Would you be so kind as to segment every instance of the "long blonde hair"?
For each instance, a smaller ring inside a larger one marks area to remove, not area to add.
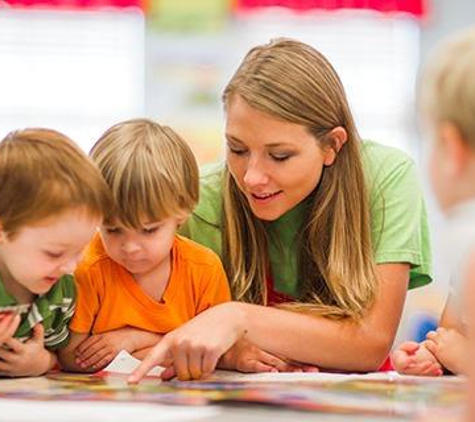
[[[332,166],[324,168],[320,182],[311,195],[310,206],[300,234],[302,247],[299,253],[299,297],[297,302],[284,305],[290,309],[309,312],[334,318],[361,318],[374,301],[378,286],[372,247],[368,197],[360,155],[360,141],[340,79],[325,57],[309,45],[289,39],[279,39],[251,49],[225,89],[223,99],[225,106],[237,95],[254,108],[284,121],[300,124],[307,127],[321,147],[335,147],[329,133],[336,127],[341,126],[346,130],[348,138]],[[269,258],[265,252],[269,242],[264,224],[254,216],[245,197],[226,167],[223,190],[224,233],[223,238],[223,258],[235,299],[260,304],[267,304],[266,277],[269,271]]]

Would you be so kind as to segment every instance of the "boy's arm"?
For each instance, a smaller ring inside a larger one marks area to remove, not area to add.
[[[70,372],[93,372],[96,370],[94,368],[81,366],[77,361],[76,348],[90,336],[88,334],[78,333],[71,331],[70,332],[69,342],[68,345],[64,347],[57,350],[57,354],[61,368],[65,371]]]
[[[442,314],[439,327],[436,331],[432,331],[427,334],[426,346],[437,358],[440,363],[449,371],[456,374],[466,373],[468,357],[468,342],[464,332],[462,323],[455,310],[453,297],[450,294]]]
[[[461,330],[461,322],[457,316],[457,313],[455,309],[454,299],[450,293],[444,308],[440,319],[439,326],[448,329],[454,329]]]

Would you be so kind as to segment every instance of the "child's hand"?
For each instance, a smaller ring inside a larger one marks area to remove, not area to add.
[[[441,365],[433,354],[426,348],[424,343],[418,344],[419,343],[409,341],[401,344],[391,355],[391,359],[394,369],[399,373],[409,375],[439,376],[443,373]]]
[[[108,365],[117,355],[121,350],[125,350],[132,354],[135,351],[130,337],[128,334],[127,329],[119,329],[99,334],[90,336],[77,347],[75,351],[76,357],[76,363],[83,368],[101,369]]]
[[[159,341],[162,336],[158,334],[130,327],[125,327],[119,329],[91,336],[78,345],[75,350],[76,358],[76,363],[84,369],[89,368],[97,370],[101,369],[108,365],[117,355],[121,350],[125,350],[132,354],[138,350],[153,346]]]
[[[11,312],[6,313],[0,313],[0,347],[8,340],[12,338],[16,331],[20,323],[21,319],[19,315]]]
[[[53,367],[56,361],[52,353],[45,349],[44,344],[44,329],[42,324],[37,324],[33,329],[33,336],[27,341],[23,343],[13,337],[3,343],[10,349],[0,348],[0,374],[13,377],[24,376],[38,376],[44,374]]]
[[[240,340],[223,355],[218,365],[221,369],[228,369],[235,370],[246,373],[269,372],[302,372],[313,371],[318,372],[318,368],[290,363],[287,361],[262,350],[246,340]]]
[[[439,327],[436,331],[432,331],[427,334],[426,346],[429,351],[435,355],[441,364],[453,373],[458,374],[462,374],[466,372],[466,363],[468,359],[468,343],[466,338],[456,330]]]

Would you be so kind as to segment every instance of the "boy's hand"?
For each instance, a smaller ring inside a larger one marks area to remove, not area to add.
[[[409,375],[439,376],[443,373],[441,365],[435,356],[425,347],[425,343],[420,344],[410,341],[401,344],[391,355],[391,359],[394,369],[399,373]]]
[[[42,324],[37,324],[33,329],[33,336],[27,341],[23,343],[12,337],[3,343],[10,349],[0,348],[0,374],[13,377],[24,376],[38,376],[44,374],[53,367],[56,361],[54,354],[45,349],[44,344],[44,329]]]
[[[127,329],[119,329],[99,334],[90,336],[77,347],[75,351],[76,357],[76,363],[83,368],[101,369],[108,365],[117,355],[122,349],[132,353],[134,349],[130,336],[128,334]]]
[[[466,338],[456,330],[439,327],[436,331],[432,331],[427,334],[426,346],[429,351],[434,354],[442,365],[453,373],[458,374],[462,374],[466,372],[468,357],[468,342]]]
[[[117,355],[122,349],[132,354],[136,351],[156,344],[161,337],[161,335],[130,327],[125,327],[119,329],[91,336],[78,345],[75,350],[76,362],[82,368],[90,368],[98,370],[103,368],[109,364]]]
[[[240,372],[248,373],[269,372],[307,372],[311,371],[318,372],[318,368],[314,367],[291,363],[287,361],[262,350],[248,341],[241,339],[223,355],[218,364],[218,368],[225,369],[236,370]]]
[[[0,349],[5,342],[13,337],[20,323],[21,319],[20,315],[10,312],[6,313],[0,313]]]

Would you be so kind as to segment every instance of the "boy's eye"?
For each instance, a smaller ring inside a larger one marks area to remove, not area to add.
[[[107,234],[118,234],[120,231],[120,229],[115,227],[109,227],[105,228],[105,230]]]
[[[143,228],[142,231],[144,234],[152,234],[158,231],[159,227],[153,227],[151,228]]]
[[[45,255],[49,257],[50,258],[54,259],[58,259],[62,257],[63,256],[63,252],[58,252],[44,251]]]

